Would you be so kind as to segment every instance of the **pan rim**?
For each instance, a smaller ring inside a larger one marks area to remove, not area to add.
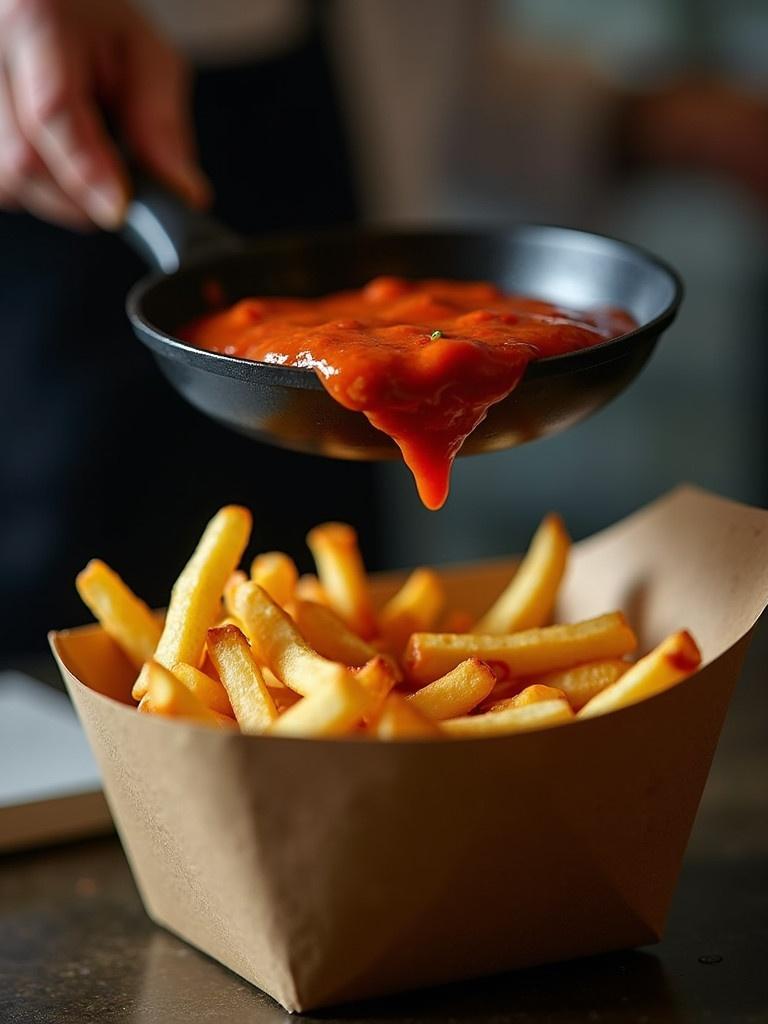
[[[126,301],[127,316],[139,338],[155,352],[223,376],[243,379],[253,366],[282,386],[307,389],[324,389],[321,381],[313,369],[288,366],[213,352],[187,343],[154,324],[145,316],[142,307],[148,294],[171,277],[201,268],[215,261],[278,249],[287,250],[325,243],[333,244],[363,238],[464,240],[468,242],[501,239],[512,235],[564,233],[575,241],[590,242],[600,248],[617,247],[619,255],[637,258],[662,273],[671,285],[671,298],[661,312],[629,332],[581,350],[531,361],[526,369],[524,380],[547,378],[579,371],[621,359],[637,339],[659,334],[674,321],[684,295],[684,284],[678,272],[667,262],[645,247],[610,235],[545,222],[516,222],[489,230],[472,226],[453,225],[429,226],[410,225],[404,226],[380,225],[323,229],[312,232],[284,232],[267,235],[254,241],[245,240],[229,247],[206,251],[187,261],[172,275],[156,271],[146,275],[130,288]]]

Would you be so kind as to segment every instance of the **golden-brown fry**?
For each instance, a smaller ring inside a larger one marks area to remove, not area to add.
[[[636,637],[620,611],[575,624],[549,626],[507,635],[445,634],[418,633],[412,636],[406,648],[404,664],[407,675],[416,683],[425,684],[448,672],[463,660],[474,656],[490,663],[498,677],[536,675],[592,660],[622,657],[636,647]]]
[[[314,528],[307,536],[307,542],[316,563],[319,579],[334,609],[353,631],[365,639],[372,637],[376,631],[376,623],[363,562],[358,546],[356,533],[350,526],[340,523],[326,523]]]
[[[312,574],[304,574],[299,577],[294,590],[294,601],[310,601],[330,608],[331,603],[327,594],[316,575]]]
[[[473,657],[462,662],[454,669],[407,697],[408,703],[428,718],[437,721],[466,715],[489,695],[496,681],[493,671],[483,662]]]
[[[233,626],[237,628],[242,632],[246,633],[239,619],[231,615],[227,615],[217,621],[212,625],[217,628],[220,628],[228,626]],[[204,664],[205,662],[205,656],[204,658]]]
[[[496,601],[474,627],[476,633],[499,635],[546,625],[553,610],[558,590],[567,562],[570,540],[562,520],[559,515],[551,514],[546,516],[536,531],[529,548],[510,583]]]
[[[622,677],[592,698],[580,711],[578,717],[585,718],[603,714],[638,702],[666,690],[693,673],[700,665],[701,657],[698,647],[688,631],[679,631],[668,637],[650,653],[628,668]]]
[[[207,707],[216,712],[231,717],[235,717],[226,690],[219,680],[212,677],[194,666],[179,662],[174,665],[172,669],[173,674]]]
[[[508,677],[499,681],[486,699],[479,705],[477,710],[482,713],[506,703],[523,692],[537,684],[545,688],[553,688],[564,694],[575,711],[579,710],[589,699],[606,686],[617,680],[629,666],[627,662],[617,659],[607,659],[602,661],[588,662],[568,669],[558,670],[528,678]]]
[[[248,582],[241,585],[234,594],[235,609],[253,646],[255,655],[287,686],[305,696],[320,688],[324,683],[351,678],[349,670],[341,664],[322,657],[306,643],[291,618],[256,583]]]
[[[223,588],[223,599],[226,616],[231,619],[234,618],[233,607],[233,600],[234,592],[239,585],[248,579],[246,573],[239,569],[235,569],[230,575]],[[218,624],[224,624],[224,620]]]
[[[512,707],[520,707],[544,701],[559,700],[567,700],[566,694],[562,690],[542,684],[533,684],[526,687],[514,696],[491,704],[487,709],[488,713],[498,713]]]
[[[275,703],[279,715],[281,715],[290,708],[303,699],[301,695],[287,687],[284,687],[277,692],[270,687],[270,693]]]
[[[348,672],[340,677],[323,681],[310,695],[306,696],[282,714],[270,727],[268,732],[273,735],[307,737],[341,736],[349,733],[359,724],[370,707],[371,697]]]
[[[574,720],[575,716],[567,700],[557,699],[514,707],[494,713],[474,715],[444,721],[439,725],[442,731],[452,737],[459,738],[475,738],[507,734],[565,724]]]
[[[362,687],[375,697],[384,697],[390,692],[397,682],[397,678],[394,665],[389,658],[381,654],[375,654],[373,658],[354,672],[354,677]]]
[[[315,602],[305,601],[294,601],[293,617],[300,632],[308,644],[324,657],[349,666],[360,667],[378,654],[377,650],[350,630],[344,621],[333,610]]]
[[[212,661],[216,668],[241,730],[248,733],[260,733],[266,730],[278,716],[276,706],[258,666],[252,657],[249,644],[242,632],[235,625],[209,629],[207,636],[207,648]]]
[[[78,593],[108,635],[112,637],[135,666],[139,668],[152,657],[161,636],[162,625],[146,604],[137,597],[117,574],[102,561],[94,559],[79,573],[76,579]]]
[[[395,693],[390,693],[386,699],[378,718],[372,728],[372,733],[380,740],[394,740],[430,737],[434,738],[440,736],[440,731],[436,723],[429,719],[403,697]]]
[[[382,634],[394,654],[399,656],[412,633],[426,631],[433,629],[442,611],[445,601],[444,589],[437,572],[427,568],[419,568],[412,573],[398,592],[389,600],[380,613],[379,622]]]
[[[617,659],[608,659],[586,663],[569,669],[560,670],[537,677],[535,682],[559,689],[565,694],[574,710],[578,711],[598,693],[618,680],[630,667],[630,663]]]
[[[281,714],[295,703],[302,699],[300,695],[283,684],[269,669],[264,666],[260,666],[262,675],[279,714]]]
[[[215,727],[233,729],[237,727],[232,719],[208,708],[170,671],[156,661],[150,661],[146,665],[147,690],[139,704],[138,710],[167,717],[182,718]]]
[[[214,680],[218,681],[218,676],[206,648],[200,669],[203,673]],[[226,620],[221,621],[215,625],[223,625],[228,624]]]
[[[453,633],[463,633],[471,631],[473,626],[474,618],[468,611],[460,609],[451,609],[445,613],[440,624],[440,632]]]
[[[200,666],[203,655],[207,630],[219,617],[221,597],[225,584],[239,562],[249,538],[252,518],[248,510],[238,506],[226,506],[219,511],[208,524],[195,551],[174,585],[162,634],[153,658],[168,669],[178,662]],[[146,691],[146,670],[142,669],[133,689],[133,699],[140,699]]]
[[[364,716],[365,724],[371,724],[377,720],[383,708],[385,700],[397,682],[398,676],[393,662],[388,657],[378,654],[354,673],[354,678],[370,697],[369,705]]]
[[[263,588],[275,602],[283,607],[293,599],[294,593],[298,578],[298,572],[295,564],[289,556],[282,552],[267,552],[256,556],[251,565],[251,580]]]
[[[263,665],[259,665],[266,684],[270,690],[276,689],[285,690],[289,690],[282,681],[278,679],[276,675],[268,668]],[[288,691],[291,693],[295,695],[295,691]]]

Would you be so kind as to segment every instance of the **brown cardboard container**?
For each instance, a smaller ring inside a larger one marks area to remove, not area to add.
[[[387,743],[250,737],[144,716],[125,706],[133,673],[98,626],[52,634],[53,650],[102,770],[107,797],[149,916],[266,991],[291,1011],[658,941],[728,702],[756,621],[768,601],[768,513],[684,487],[575,547],[558,614],[567,622],[619,607],[628,613],[646,649],[677,627],[691,628],[703,648],[704,666],[696,675],[664,694],[613,714],[546,731],[480,740]],[[445,572],[453,604],[480,612],[507,580],[513,562],[451,568]],[[391,575],[376,582],[381,597],[396,584]]]

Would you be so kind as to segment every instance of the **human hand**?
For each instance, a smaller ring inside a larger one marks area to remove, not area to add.
[[[110,229],[120,224],[129,195],[128,175],[120,155],[104,124],[104,113],[110,115],[123,143],[137,162],[196,207],[206,203],[210,189],[196,161],[188,97],[188,74],[182,58],[126,0],[0,0],[0,207],[25,209],[40,217],[66,226],[84,228],[92,223]]]

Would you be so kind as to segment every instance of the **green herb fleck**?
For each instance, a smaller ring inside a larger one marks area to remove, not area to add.
[[[430,336],[430,340],[434,341],[440,339],[442,336],[442,330],[434,330]]]

